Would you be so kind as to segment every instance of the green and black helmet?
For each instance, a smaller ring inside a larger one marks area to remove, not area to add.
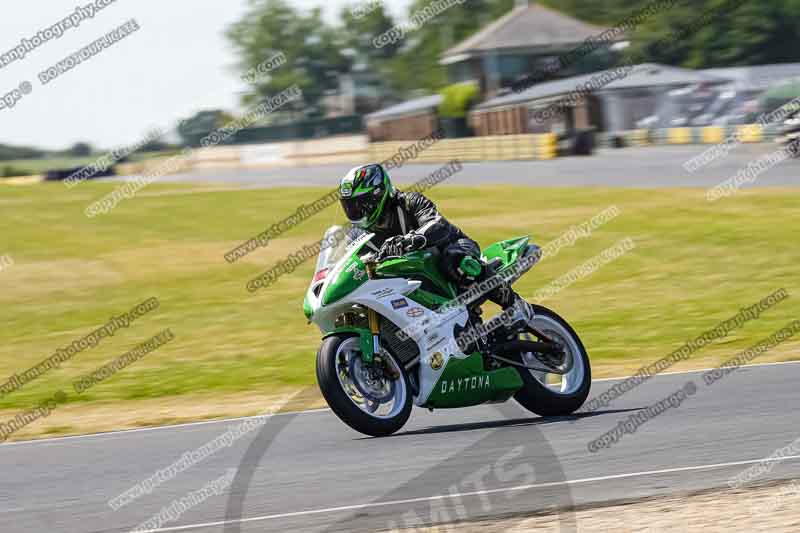
[[[388,199],[393,194],[393,188],[389,176],[380,164],[370,164],[352,169],[340,182],[340,194],[342,207],[350,222],[355,226],[366,229],[374,225],[381,217]]]

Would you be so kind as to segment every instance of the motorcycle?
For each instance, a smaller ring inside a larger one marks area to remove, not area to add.
[[[480,306],[501,278],[512,284],[538,262],[542,250],[525,237],[496,242],[483,251],[481,259],[492,275],[461,293],[439,271],[439,253],[434,249],[425,249],[378,261],[377,255],[366,247],[374,234],[333,226],[324,234],[314,276],[304,299],[304,312],[309,322],[318,326],[324,336],[315,361],[318,385],[331,410],[352,429],[370,436],[387,436],[399,430],[407,422],[413,405],[427,409],[456,408],[507,401],[512,397],[529,411],[542,416],[565,416],[579,409],[588,396],[591,383],[590,361],[582,342],[571,326],[552,310],[533,304],[534,317],[526,323],[512,322],[513,308],[483,322]]]

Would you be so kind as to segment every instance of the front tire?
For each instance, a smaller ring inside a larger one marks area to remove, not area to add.
[[[531,325],[537,330],[564,344],[568,357],[573,357],[573,368],[562,377],[559,384],[551,383],[550,376],[557,375],[517,368],[525,385],[513,397],[526,409],[541,416],[563,416],[571,414],[580,408],[588,396],[591,385],[591,370],[588,355],[578,335],[566,321],[555,312],[542,306],[532,305],[535,315]],[[522,361],[530,363],[535,362],[532,354],[522,354]]]
[[[374,379],[362,361],[358,337],[346,335],[335,335],[325,338],[318,352],[316,368],[318,384],[326,401],[335,414],[345,423],[353,429],[364,434],[377,437],[390,435],[401,429],[408,419],[412,408],[412,398],[407,374],[388,353],[384,357],[391,358],[386,362],[400,375],[395,380],[385,377],[381,380]]]

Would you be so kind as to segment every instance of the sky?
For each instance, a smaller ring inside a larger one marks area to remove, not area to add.
[[[139,141],[154,127],[166,129],[200,109],[237,109],[244,85],[238,78],[237,57],[224,35],[226,28],[245,14],[249,0],[117,0],[73,28],[67,28],[61,37],[46,41],[22,58],[0,68],[0,99],[29,81],[31,89],[29,94],[16,93],[11,99],[21,96],[14,106],[0,109],[0,144],[25,145],[57,150],[66,148],[81,140],[99,148],[110,149]],[[0,55],[68,16],[94,0],[49,0],[17,3],[0,20]],[[88,60],[45,84],[40,81],[39,74],[131,19],[135,19],[140,29]],[[342,7],[355,4],[356,0],[289,0],[292,5],[302,10],[322,5],[327,20],[334,23]],[[401,17],[411,0],[386,0],[390,12]]]

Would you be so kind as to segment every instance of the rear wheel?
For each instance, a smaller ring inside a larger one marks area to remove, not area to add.
[[[588,396],[591,384],[591,372],[589,358],[583,345],[577,334],[566,321],[553,311],[539,305],[532,305],[535,311],[531,327],[564,346],[565,358],[570,358],[571,368],[566,374],[562,375],[518,368],[521,377],[525,386],[515,394],[515,399],[528,410],[542,416],[564,416],[572,413],[581,407]],[[521,359],[525,364],[542,366],[533,353],[522,353]],[[520,337],[525,340],[535,340],[531,334],[525,333]]]
[[[340,419],[356,431],[373,436],[386,436],[398,431],[408,420],[412,406],[412,400],[407,375],[390,355],[376,356],[371,364],[363,363],[359,337],[334,335],[324,340],[317,355],[317,376],[319,387],[329,406]]]

